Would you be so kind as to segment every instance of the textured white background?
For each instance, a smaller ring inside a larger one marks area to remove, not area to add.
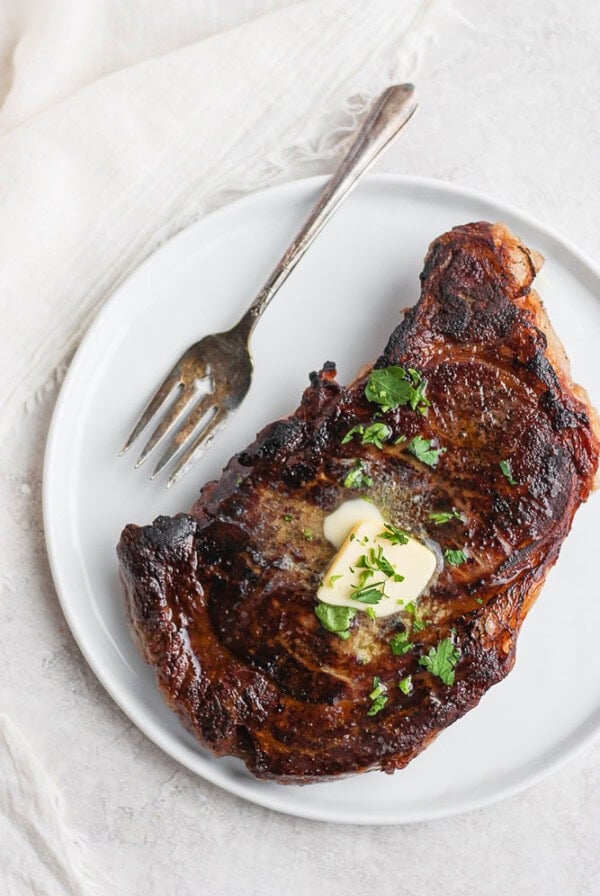
[[[471,892],[483,896],[596,896],[600,891],[600,744],[558,774],[512,800],[460,817],[402,828],[359,828],[320,824],[280,816],[231,797],[180,768],[143,737],[110,701],[87,667],[65,626],[49,575],[42,536],[40,496],[43,443],[55,396],[48,393],[34,406],[21,428],[18,442],[4,447],[0,462],[0,499],[9,512],[0,519],[2,618],[0,630],[0,705],[19,725],[65,796],[72,823],[89,839],[93,859],[131,895],[279,896],[283,893],[401,896],[443,891],[448,896]],[[585,0],[500,3],[495,0],[457,0],[456,7],[468,22],[450,42],[441,34],[419,77],[421,111],[378,169],[427,175],[482,189],[521,207],[563,232],[596,259],[600,258],[599,202],[600,198],[600,5]]]

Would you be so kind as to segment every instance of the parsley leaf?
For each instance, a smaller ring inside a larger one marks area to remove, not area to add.
[[[350,570],[353,574],[356,568],[361,570],[357,584],[352,587],[350,597],[363,604],[374,605],[379,603],[385,596],[385,586],[387,581],[402,582],[404,578],[384,555],[382,546],[378,545],[374,548],[370,548],[367,552],[359,556],[354,565]],[[387,577],[378,581],[369,581],[378,571]]]
[[[346,444],[356,435],[361,435],[361,444],[372,444],[379,449],[383,449],[383,442],[389,440],[392,434],[392,428],[384,423],[376,422],[366,427],[361,424],[356,425],[348,431],[342,440],[342,444]]]
[[[387,523],[384,526],[384,532],[379,533],[378,537],[386,539],[390,541],[392,545],[403,545],[408,543],[409,539],[409,535],[405,531],[398,528],[391,524]]]
[[[403,582],[405,577],[402,574],[398,573],[395,567],[383,556],[381,548],[379,548],[379,553],[375,560],[378,569],[390,578],[395,582]]]
[[[378,676],[375,676],[373,680],[373,689],[369,695],[369,699],[374,699],[379,696],[383,693],[387,691],[387,686],[383,684]]]
[[[311,530],[309,529],[303,529],[303,533],[305,540],[310,541],[314,540],[313,539],[313,534]]]
[[[362,437],[362,444],[372,444],[379,449],[383,449],[383,442],[388,440],[392,434],[392,429],[385,423],[376,422],[366,428]]]
[[[367,713],[368,716],[374,716],[382,710],[386,704],[388,699],[386,695],[381,695],[374,700],[373,700],[372,704]]]
[[[499,462],[500,469],[510,485],[514,486],[518,484],[516,480],[513,478],[511,462],[510,459],[506,459]]]
[[[403,631],[395,634],[389,642],[392,653],[395,656],[403,655],[409,652],[415,645],[409,641],[408,631]]]
[[[387,703],[388,699],[387,695],[382,694],[373,700],[371,705],[367,713],[368,716],[374,716],[380,712],[384,707]]]
[[[363,435],[365,428],[363,424],[357,424],[351,428],[341,440],[341,444],[346,444],[351,441],[356,434]]]
[[[387,686],[381,682],[378,676],[375,676],[373,680],[373,689],[369,694],[369,698],[372,702],[367,714],[369,716],[374,716],[383,709],[387,702],[388,698],[386,695],[387,691]]]
[[[343,606],[335,606],[323,603],[319,603],[315,608],[315,613],[321,624],[325,629],[336,634],[344,640],[348,638],[350,634],[349,630],[351,621],[357,613],[356,609]]]
[[[380,405],[384,412],[402,405],[408,404],[414,391],[413,387],[406,377],[406,372],[403,367],[395,366],[388,367],[371,371],[365,389],[365,396],[369,401]]]
[[[364,466],[361,460],[358,458],[354,466],[346,476],[343,482],[344,487],[353,489],[368,488],[372,486],[373,482],[372,478],[364,473]]]
[[[408,695],[412,692],[413,688],[412,680],[412,676],[409,674],[398,682],[398,686],[404,695]]]
[[[465,552],[462,550],[458,550],[446,549],[443,553],[444,558],[451,566],[456,567],[461,565],[466,562],[467,558]]]
[[[355,590],[352,591],[351,598],[361,603],[373,605],[379,603],[385,595],[384,592],[385,580],[380,581],[382,582],[372,583],[368,585],[357,586]]]
[[[415,436],[409,443],[407,447],[408,452],[414,456],[418,460],[429,466],[436,467],[440,456],[446,449],[433,447],[432,442],[429,440],[420,436]]]
[[[404,581],[404,576],[399,573],[387,558],[383,554],[382,546],[378,546],[377,549],[372,548],[357,560],[355,566],[366,571],[361,575],[366,579],[376,571],[382,572],[394,581],[399,582]]]
[[[460,657],[460,653],[449,637],[439,642],[436,646],[432,646],[426,656],[421,656],[419,660],[419,664],[424,667],[433,675],[440,678],[445,684],[449,686],[453,685],[455,677],[454,669]]]
[[[291,522],[293,518],[291,514],[285,514],[282,516],[282,520],[286,522]]]
[[[425,396],[425,391],[427,383],[420,372],[413,368],[407,368],[407,373],[411,380],[414,388],[414,392],[409,403],[412,410],[416,410],[423,415],[427,414],[427,409],[431,404]]]
[[[331,575],[328,579],[328,583],[331,588],[335,582],[336,581],[342,578],[343,578],[342,574],[333,574],[335,575]]]
[[[365,396],[369,401],[380,405],[383,412],[408,404],[414,410],[424,413],[430,404],[425,395],[426,381],[419,372],[410,367],[408,371],[399,366],[391,366],[379,369],[372,370],[365,388]]]
[[[411,626],[414,631],[418,633],[428,626],[429,623],[425,622],[418,614],[418,610],[414,602],[410,601],[404,608],[404,611],[412,617],[412,621]]]
[[[452,511],[438,512],[430,512],[428,515],[429,519],[436,525],[441,525],[446,523],[453,519],[457,519],[462,521],[462,517],[460,513],[453,508]]]

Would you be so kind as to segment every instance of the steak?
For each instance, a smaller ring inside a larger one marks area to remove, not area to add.
[[[313,374],[296,412],[265,427],[250,446],[230,460],[220,479],[207,484],[189,513],[157,518],[151,526],[127,525],[117,546],[131,629],[144,659],[153,666],[165,701],[213,754],[239,756],[254,775],[284,783],[307,783],[375,769],[391,772],[404,767],[440,733],[478,703],[483,694],[513,668],[518,632],[562,546],[578,506],[591,492],[598,469],[600,425],[583,389],[571,381],[567,358],[531,285],[542,260],[500,224],[480,222],[455,228],[432,242],[424,264],[421,298],[395,330],[374,369],[398,368],[419,394],[417,401],[387,408],[364,395],[372,370],[364,370],[350,386],[339,385],[332,362]],[[342,636],[324,628],[316,614],[316,593],[335,551],[323,536],[323,519],[344,501],[363,495],[375,503],[391,525],[436,543],[445,556],[416,609],[378,618],[356,611]],[[388,436],[380,445],[344,437],[351,428],[375,422],[386,424]],[[428,450],[415,451],[415,437]]]

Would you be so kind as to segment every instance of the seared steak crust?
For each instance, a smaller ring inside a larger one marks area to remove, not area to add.
[[[215,755],[235,754],[259,777],[302,783],[378,768],[390,772],[407,765],[438,733],[476,705],[485,691],[513,667],[518,630],[558,553],[579,504],[589,496],[598,466],[600,428],[584,392],[571,382],[565,355],[530,284],[541,261],[502,226],[477,223],[453,229],[431,244],[422,273],[422,299],[404,317],[375,366],[399,365],[420,370],[426,378],[430,412],[423,417],[405,405],[382,415],[395,434],[436,440],[445,450],[434,469],[406,452],[407,441],[379,448],[341,439],[354,424],[371,422],[376,407],[363,396],[368,372],[346,388],[336,383],[333,363],[312,375],[297,412],[264,428],[253,444],[230,461],[219,481],[207,483],[190,513],[158,518],[150,527],[126,526],[118,548],[131,626],[143,656],[153,666],[166,701]],[[445,563],[420,604],[428,626],[411,634],[412,649],[403,656],[391,655],[389,637],[409,623],[405,614],[374,620],[361,612],[354,617],[347,641],[323,629],[314,613],[317,588],[334,551],[322,534],[323,518],[345,500],[366,493],[393,524],[437,541],[442,549],[464,549],[468,560],[457,568]],[[450,634],[461,653],[451,687],[419,665],[419,657]],[[357,492],[343,487],[343,480],[360,457],[373,487]],[[377,715],[367,716],[374,675],[388,686],[388,702]],[[464,518],[435,526],[428,514],[456,507]],[[405,696],[396,682],[411,673],[414,691]],[[511,485],[498,464],[509,458],[516,485]]]

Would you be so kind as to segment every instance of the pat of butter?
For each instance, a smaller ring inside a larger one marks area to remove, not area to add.
[[[384,526],[381,519],[362,519],[355,524],[330,564],[317,595],[320,601],[331,605],[346,606],[365,611],[370,607],[378,618],[400,612],[407,603],[416,601],[426,588],[436,570],[437,560],[435,552],[412,536],[406,544],[394,544],[383,536]],[[399,581],[377,569],[367,579],[361,579],[361,574],[365,572],[361,558],[371,558],[371,551],[377,556],[384,558],[404,579]],[[376,587],[382,597],[377,603],[367,604],[356,600],[351,596],[358,586],[365,587],[384,582]]]
[[[354,526],[358,523],[371,519],[380,524],[381,531],[384,522],[383,517],[377,507],[372,503],[361,498],[344,501],[338,509],[325,517],[323,524],[323,532],[326,539],[339,551]]]

